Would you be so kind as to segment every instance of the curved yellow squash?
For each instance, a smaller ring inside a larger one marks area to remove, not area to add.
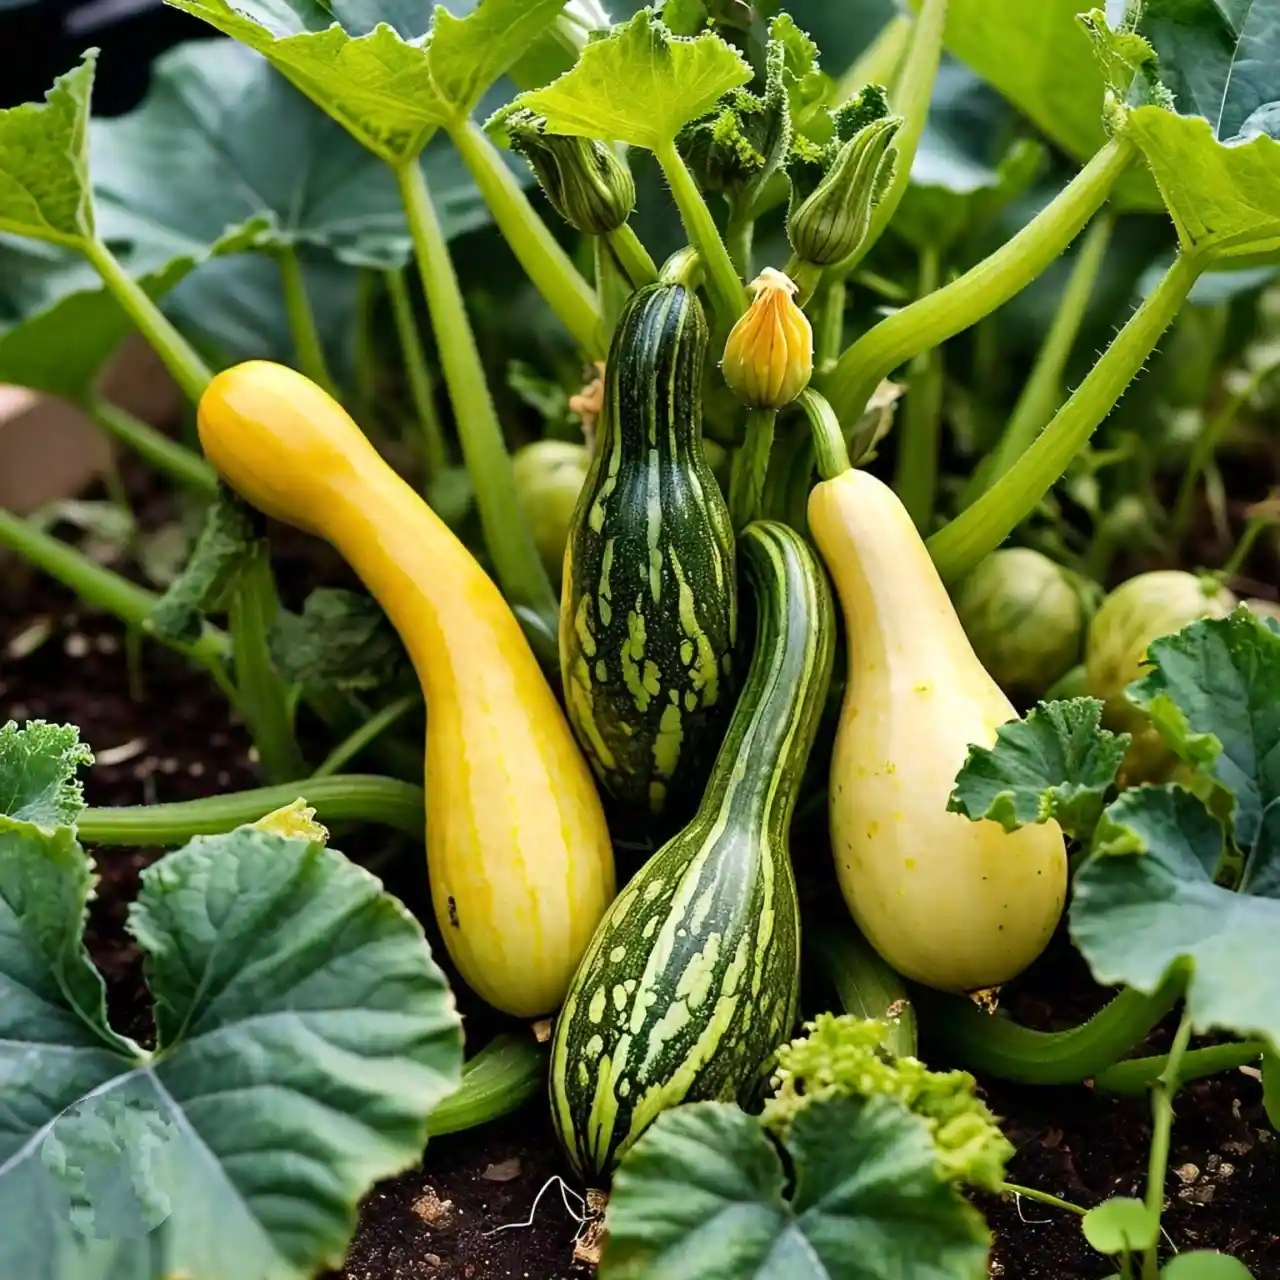
[[[465,980],[488,1002],[511,1014],[531,1017],[559,1006],[574,970],[615,891],[613,856],[601,804],[565,718],[513,615],[495,585],[459,540],[380,456],[345,411],[313,382],[283,366],[252,360],[215,376],[199,404],[199,438],[210,461],[231,486],[261,511],[328,540],[347,559],[395,625],[414,663],[428,707],[426,762],[427,857],[434,910],[449,952]]]
[[[971,744],[992,746],[998,727],[1017,713],[976,657],[913,522],[892,491],[869,473],[853,470],[814,486],[807,508],[811,531],[833,578],[844,612],[849,655],[848,682],[834,749],[829,797],[832,844],[841,887],[858,926],[876,949],[899,972],[931,987],[956,991],[995,986],[1015,976],[1042,952],[1060,916],[1066,891],[1065,841],[1059,826],[1051,822],[1008,834],[993,821],[976,822],[947,811],[947,801]]]

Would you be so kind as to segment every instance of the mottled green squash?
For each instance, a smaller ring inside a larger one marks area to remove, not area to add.
[[[761,521],[747,527],[739,541],[746,578],[756,603],[756,646],[748,674],[696,817],[643,866],[605,914],[575,975],[555,1027],[550,1072],[552,1113],[559,1138],[573,1166],[589,1183],[604,1176],[661,1111],[689,1100],[746,1100],[757,1089],[777,1047],[792,1031],[798,997],[799,913],[787,835],[799,784],[812,745],[831,674],[834,627],[832,598],[822,569],[803,539],[786,525]]]
[[[731,518],[702,448],[700,391],[707,341],[706,324],[696,295],[680,285],[654,284],[635,292],[620,317],[608,359],[596,451],[571,523],[563,580],[559,642],[562,677],[570,723],[605,792],[628,808],[661,813],[674,793],[697,796],[722,736],[732,703],[732,652],[736,621],[736,585]]]

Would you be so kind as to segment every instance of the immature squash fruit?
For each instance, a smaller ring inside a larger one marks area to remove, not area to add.
[[[536,547],[552,582],[560,583],[571,521],[590,463],[590,452],[582,445],[556,440],[540,440],[524,446],[513,455],[513,466],[518,497]]]

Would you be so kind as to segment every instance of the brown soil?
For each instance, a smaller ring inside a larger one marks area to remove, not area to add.
[[[86,740],[110,761],[94,768],[86,779],[89,802],[114,804],[191,798],[255,784],[246,738],[207,679],[153,645],[147,648],[141,701],[131,699],[120,630],[110,619],[85,616],[62,591],[25,572],[15,582],[11,563],[1,572],[0,649],[39,619],[51,626],[46,641],[22,659],[0,658],[0,719],[42,718],[78,723]],[[432,1142],[423,1167],[377,1187],[365,1201],[346,1267],[328,1280],[501,1280],[550,1280],[591,1274],[572,1254],[582,1207],[570,1178],[567,1206],[554,1177],[564,1173],[541,1100],[490,1127]],[[1280,1143],[1265,1122],[1257,1079],[1235,1072],[1190,1086],[1179,1098],[1164,1224],[1176,1248],[1220,1248],[1241,1257],[1260,1280],[1280,1280]],[[1098,1097],[1083,1089],[1025,1089],[990,1081],[987,1095],[1018,1149],[1009,1177],[1087,1207],[1113,1194],[1142,1194],[1149,1127],[1147,1103]],[[998,1237],[990,1275],[1019,1280],[1099,1280],[1114,1273],[1085,1245],[1073,1216],[1040,1204],[983,1198],[980,1203]],[[158,852],[103,849],[97,854],[102,881],[88,932],[89,947],[108,980],[112,1019],[121,1030],[144,1040],[151,1032],[137,949],[122,931],[125,908],[136,892],[138,873]],[[1068,947],[1057,947],[1044,958],[1016,998],[1017,1015],[1032,1024],[1083,1017],[1099,997]],[[388,885],[421,911],[421,880],[406,863],[388,868]],[[471,1043],[483,1044],[495,1021],[464,1002]],[[539,1192],[546,1188],[531,1225],[526,1225]]]

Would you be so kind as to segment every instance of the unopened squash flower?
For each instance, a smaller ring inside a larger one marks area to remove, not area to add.
[[[813,337],[810,322],[794,299],[797,286],[786,274],[773,268],[765,268],[750,285],[755,300],[729,333],[721,366],[727,384],[740,399],[751,408],[777,409],[791,402],[809,383],[813,369]]]

